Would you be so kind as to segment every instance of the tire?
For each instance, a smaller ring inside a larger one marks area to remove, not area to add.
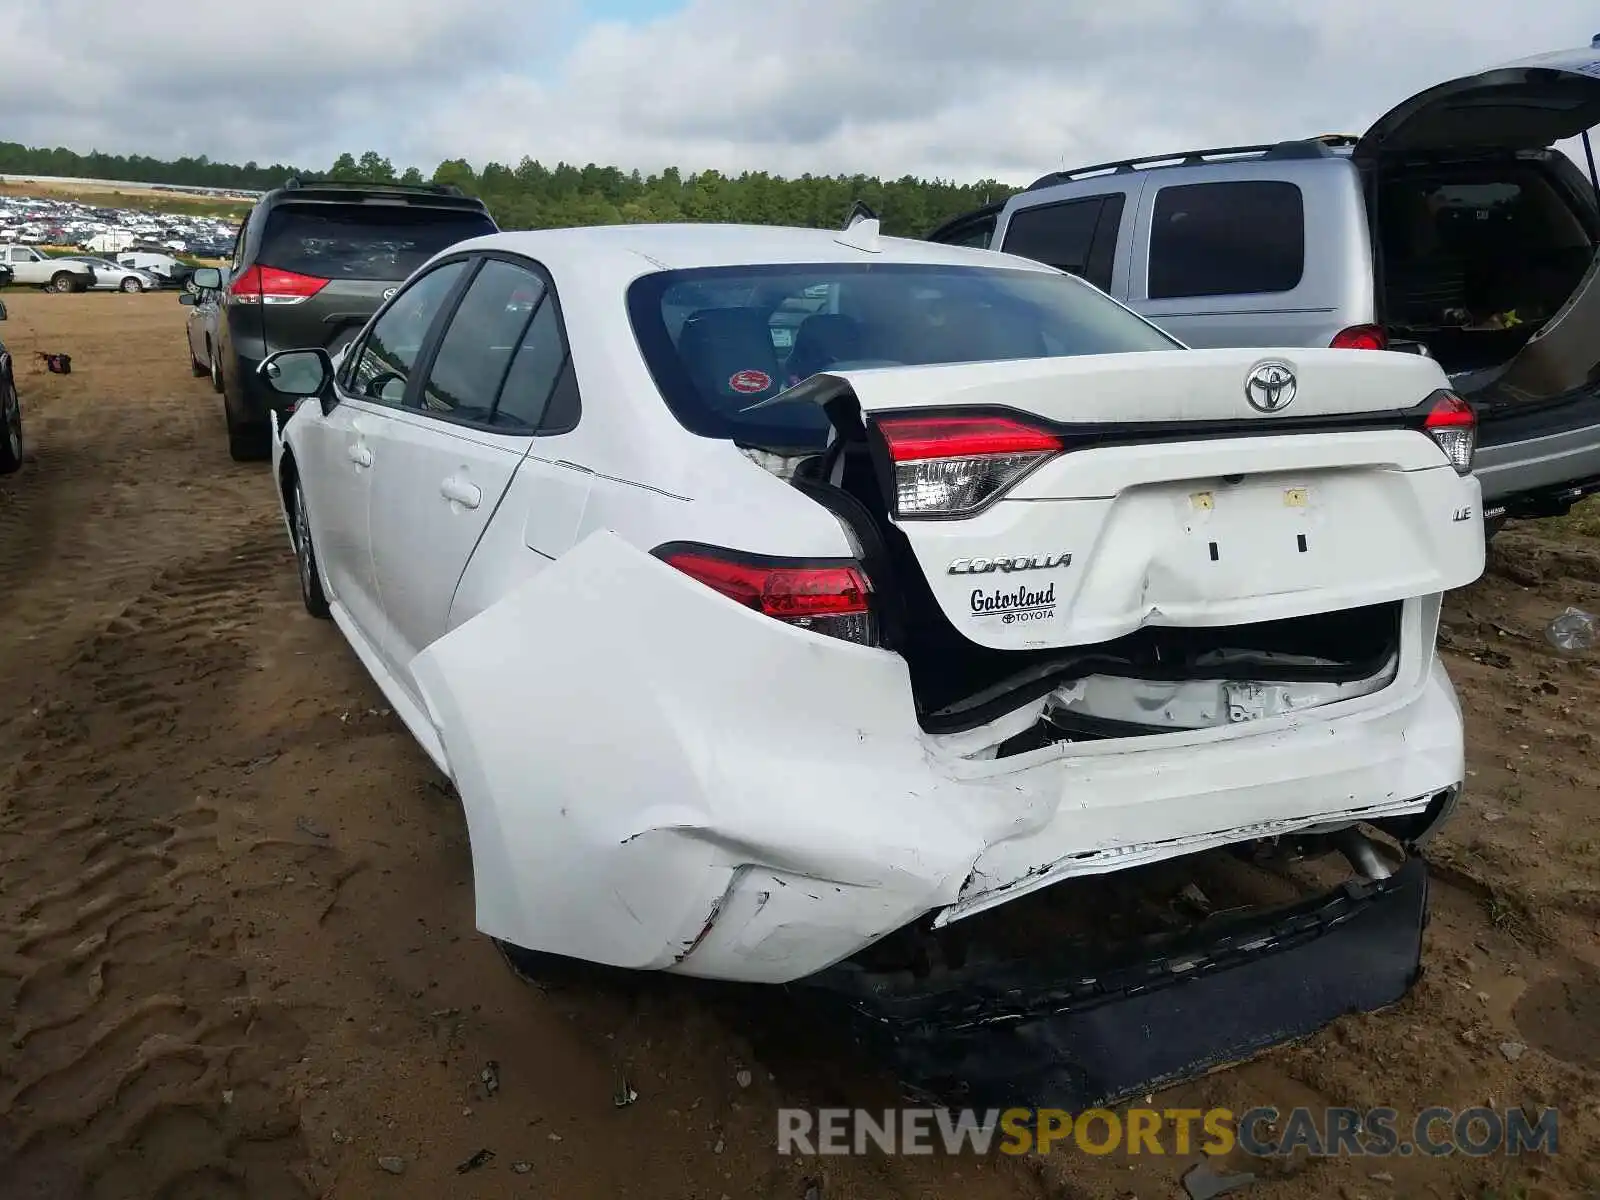
[[[19,470],[22,464],[22,432],[20,402],[16,388],[13,382],[0,391],[0,475],[12,474]]]
[[[271,459],[270,428],[267,424],[245,425],[237,422],[232,411],[224,404],[230,455],[234,462],[258,462]]]
[[[298,474],[291,476],[290,516],[295,554],[303,604],[309,614],[316,619],[329,619],[330,606],[322,586],[306,504]]]
[[[63,271],[55,274],[51,279],[48,289],[58,294],[65,294],[80,290],[76,277],[70,272]]]
[[[210,361],[209,372],[212,388],[218,394],[224,394],[225,385],[221,370],[220,360],[217,356],[214,348],[208,343],[208,356]]]
[[[143,291],[143,284],[135,277],[129,276],[124,279],[119,287],[121,291],[128,294],[136,294]]]
[[[1503,516],[1488,519],[1484,521],[1484,529],[1485,545],[1491,543],[1494,538],[1504,527],[1507,519]]]

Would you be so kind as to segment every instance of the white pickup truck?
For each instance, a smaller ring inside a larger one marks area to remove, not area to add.
[[[13,284],[35,286],[61,293],[86,291],[93,285],[95,278],[92,268],[81,261],[54,259],[31,247],[11,245],[0,245],[0,258],[13,270]]]

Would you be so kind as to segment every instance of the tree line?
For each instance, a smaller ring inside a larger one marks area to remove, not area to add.
[[[327,171],[308,171],[288,164],[220,163],[203,156],[166,161],[139,155],[81,154],[63,148],[45,149],[0,141],[0,174],[48,175],[265,191],[293,176],[388,182],[453,184],[484,199],[502,229],[687,220],[830,227],[841,224],[854,201],[866,203],[881,217],[885,232],[918,237],[946,219],[1007,196],[1017,189],[990,179],[968,184],[906,176],[888,181],[867,175],[782,177],[762,171],[728,175],[715,171],[685,173],[674,167],[652,175],[611,166],[560,164],[550,167],[527,157],[515,166],[491,162],[476,170],[463,159],[445,160],[427,177],[415,166],[400,171],[377,151],[341,155]]]

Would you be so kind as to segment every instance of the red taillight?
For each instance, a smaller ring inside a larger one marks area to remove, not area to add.
[[[1056,433],[1024,420],[1003,415],[964,415],[888,416],[875,422],[895,473],[898,517],[951,517],[971,514],[1004,493],[1037,464],[1063,451],[1063,441]]]
[[[230,285],[230,294],[239,303],[252,304],[257,303],[275,305],[299,303],[318,293],[330,280],[269,267],[251,266],[235,278]]]
[[[1388,347],[1388,337],[1383,327],[1376,325],[1357,325],[1342,330],[1336,334],[1330,343],[1330,348],[1385,351]]]
[[[739,604],[779,620],[837,638],[868,645],[875,643],[870,584],[861,566],[853,562],[817,562],[762,558],[705,546],[677,544],[660,547],[654,553],[670,565]]]
[[[1476,440],[1476,416],[1471,406],[1452,392],[1442,390],[1435,394],[1433,405],[1424,421],[1424,430],[1440,448],[1458,473],[1465,476],[1471,472]]]

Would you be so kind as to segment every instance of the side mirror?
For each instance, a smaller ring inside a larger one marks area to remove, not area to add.
[[[194,293],[184,292],[178,296],[178,300],[181,305],[190,306],[194,306],[198,301],[198,297]]]
[[[334,375],[334,370],[330,356],[324,348],[313,348],[280,351],[267,357],[258,368],[258,373],[276,393],[296,398],[322,397],[327,395]]]
[[[189,280],[195,289],[216,289],[222,286],[221,271],[213,267],[200,267],[195,270]]]

